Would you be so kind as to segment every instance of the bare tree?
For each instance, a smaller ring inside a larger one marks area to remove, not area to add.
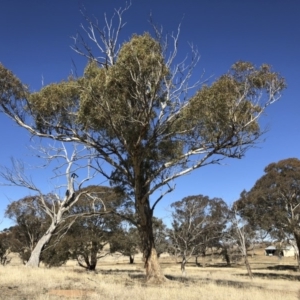
[[[181,267],[182,274],[185,275],[185,268],[186,264],[193,256],[197,256],[205,250],[209,243],[219,239],[225,226],[226,220],[224,213],[226,214],[227,210],[216,212],[215,208],[218,206],[227,207],[224,201],[220,199],[210,199],[206,196],[200,195],[195,196],[190,196],[183,199],[172,204],[174,211],[172,215],[173,220],[172,224],[172,228],[169,232],[169,236],[171,243],[171,247],[173,254],[177,254],[179,252],[182,258]]]
[[[38,93],[32,93],[8,70],[0,64],[0,110],[33,135],[68,142],[77,142],[97,151],[99,161],[104,160],[111,168],[97,168],[112,184],[125,190],[134,200],[136,212],[133,224],[137,226],[142,243],[147,278],[158,282],[165,281],[157,259],[153,233],[152,218],[154,209],[164,195],[174,190],[173,180],[198,168],[211,164],[216,164],[226,157],[237,158],[243,157],[247,150],[257,143],[264,131],[260,128],[259,119],[267,107],[278,100],[285,85],[284,79],[269,66],[264,64],[259,68],[248,62],[236,62],[228,72],[211,84],[203,85],[202,77],[193,84],[189,83],[199,58],[198,50],[192,46],[190,55],[179,62],[177,57],[180,25],[177,32],[164,39],[161,30],[154,27],[155,35],[154,39],[150,34],[135,35],[119,48],[117,40],[120,32],[124,25],[121,15],[128,9],[127,5],[124,10],[116,10],[117,24],[114,30],[113,19],[109,21],[106,16],[104,29],[95,21],[87,19],[89,27],[83,30],[100,51],[100,56],[93,55],[94,51],[80,38],[82,47],[74,45],[74,50],[90,59],[82,77],[43,87]],[[150,199],[158,189],[163,192],[155,199]]]
[[[252,233],[251,228],[247,222],[241,217],[238,211],[236,206],[233,206],[230,215],[229,219],[230,223],[230,227],[227,233],[227,237],[228,239],[232,239],[237,242],[236,243],[241,254],[244,260],[245,265],[249,276],[252,280],[253,276],[253,275],[249,261],[247,251],[249,240],[251,237]]]
[[[81,181],[77,182],[78,175],[76,174],[82,167],[75,163],[87,155],[89,161],[91,161],[91,153],[86,154],[84,146],[79,152],[77,145],[74,145],[73,152],[69,156],[66,147],[62,144],[62,148],[56,148],[52,147],[45,149],[48,151],[44,152],[45,148],[40,149],[45,156],[49,161],[56,160],[60,161],[62,164],[55,167],[55,172],[56,171],[65,166],[66,190],[65,195],[62,199],[59,194],[54,193],[45,195],[34,183],[31,178],[25,174],[24,165],[22,162],[13,160],[13,168],[10,169],[4,166],[0,174],[6,181],[5,185],[24,187],[37,193],[35,197],[36,201],[28,201],[23,203],[34,209],[33,205],[38,205],[42,212],[50,218],[50,223],[45,232],[41,235],[36,243],[32,243],[33,248],[29,259],[26,265],[33,267],[38,267],[39,265],[41,253],[44,248],[49,242],[53,235],[61,224],[65,223],[67,219],[77,217],[80,215],[68,214],[70,210],[74,205],[83,195],[93,197],[95,197],[95,193],[93,194],[87,190],[82,188],[84,183],[91,179],[93,175],[89,174]],[[67,228],[63,228],[66,230],[73,224],[68,222]],[[85,152],[84,156],[80,157],[81,150]],[[105,214],[105,206],[102,205],[101,209]],[[88,167],[89,163],[83,166]],[[97,198],[101,199],[100,194]]]

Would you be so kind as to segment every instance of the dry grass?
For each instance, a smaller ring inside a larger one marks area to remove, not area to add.
[[[162,269],[169,279],[164,286],[153,286],[145,285],[144,278],[144,270],[139,260],[136,264],[130,265],[126,262],[110,261],[99,262],[98,273],[87,273],[70,262],[66,267],[48,269],[46,268],[32,269],[19,265],[9,265],[5,267],[0,267],[0,299],[35,299],[40,300],[51,299],[105,299],[152,300],[157,299],[161,300],[168,299],[201,299],[220,300],[224,299],[263,300],[281,300],[298,299],[299,283],[299,275],[291,269],[295,264],[293,258],[278,262],[277,258],[255,257],[251,262],[255,276],[252,281],[247,278],[245,269],[241,266],[232,268],[221,266],[220,261],[214,261],[214,265],[220,264],[220,268],[213,266],[211,261],[209,266],[205,268],[197,267],[191,262],[187,267],[187,276],[182,279],[179,266],[167,258],[161,260]]]

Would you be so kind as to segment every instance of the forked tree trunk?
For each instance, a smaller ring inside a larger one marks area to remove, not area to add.
[[[89,271],[95,271],[97,264],[97,256],[99,248],[97,242],[91,242],[90,256],[87,252],[78,256],[77,257],[77,261],[79,266]],[[81,258],[83,258],[84,263],[83,263]]]

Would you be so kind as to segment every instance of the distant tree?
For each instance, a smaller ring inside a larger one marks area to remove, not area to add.
[[[137,228],[130,226],[131,227],[126,226],[122,228],[121,227],[119,233],[115,234],[113,240],[110,241],[110,247],[113,252],[119,252],[125,256],[129,256],[129,263],[134,263],[134,255],[142,251],[142,247]],[[166,226],[160,218],[153,217],[153,228],[154,240],[158,258],[162,253],[167,252],[169,245],[166,240],[167,236],[167,230]]]
[[[37,244],[44,234],[51,222],[49,217],[40,205],[40,196],[27,196],[19,200],[14,201],[8,205],[5,211],[5,216],[14,221],[15,225],[10,228],[9,243],[12,251],[18,253],[23,262],[26,263],[29,259]],[[43,195],[44,199],[44,204],[49,207],[51,207],[50,199],[52,195]]]
[[[300,225],[299,221],[300,217],[300,160],[296,158],[289,158],[278,162],[269,164],[264,170],[265,174],[257,181],[250,191],[243,191],[240,198],[235,204],[241,214],[252,226],[267,232],[274,232],[279,237],[288,237],[293,236],[295,240],[298,249],[300,249]],[[300,269],[300,263],[298,259],[298,266]]]
[[[128,226],[121,226],[119,229],[110,241],[110,248],[111,252],[118,252],[125,256],[129,256],[129,263],[133,265],[134,261],[135,255],[139,253],[140,249],[140,240],[137,228],[130,226],[128,229]]]
[[[247,250],[254,233],[250,225],[246,220],[242,218],[236,206],[233,206],[230,212],[229,217],[229,227],[227,230],[226,235],[227,241],[234,241],[230,243],[237,245],[239,251],[244,261],[249,277],[252,279],[253,275],[250,264],[248,259],[248,255]]]
[[[12,259],[9,255],[11,251],[10,242],[10,237],[11,233],[7,230],[3,230],[5,231],[0,232],[0,264],[3,266],[5,266],[10,263],[11,259]]]
[[[190,63],[185,59],[178,65],[178,42],[180,27],[178,33],[165,40],[162,36],[162,32],[155,28],[155,38],[148,33],[132,36],[129,41],[121,44],[118,40],[119,34],[123,27],[122,15],[129,6],[115,11],[119,22],[114,30],[113,23],[105,18],[104,30],[97,23],[87,17],[88,28],[83,27],[88,36],[95,44],[100,54],[93,54],[90,47],[82,37],[74,40],[83,43],[73,46],[76,52],[89,58],[89,62],[82,77],[74,78],[45,86],[38,92],[31,93],[26,86],[5,67],[0,64],[0,110],[33,135],[68,142],[77,142],[97,151],[98,159],[106,162],[111,168],[98,167],[98,171],[111,181],[113,185],[121,187],[130,193],[135,203],[136,214],[133,223],[137,226],[142,244],[147,278],[159,282],[164,280],[157,258],[153,233],[152,218],[154,209],[163,196],[174,189],[172,185],[173,180],[205,165],[214,164],[227,157],[240,158],[257,142],[264,131],[260,127],[259,120],[267,106],[278,100],[285,85],[284,79],[265,64],[257,69],[252,63],[240,61],[234,64],[229,71],[211,84],[203,85],[201,77],[195,84],[188,84],[199,58],[196,48],[191,49]],[[150,202],[150,196],[164,187],[162,194]]]
[[[175,254],[179,253],[182,258],[181,267],[182,273],[185,274],[185,268],[186,262],[194,256],[206,250],[205,249],[209,243],[219,239],[225,226],[227,209],[226,203],[220,199],[209,199],[209,197],[201,195],[189,196],[184,198],[180,201],[175,202],[170,206],[175,210],[172,214],[172,228],[169,232],[170,241],[173,249],[171,251]]]
[[[153,218],[153,230],[155,247],[156,249],[158,259],[159,258],[161,254],[168,251],[169,245],[168,241],[167,240],[167,228],[166,226],[161,219],[154,217]],[[141,248],[142,250],[142,246],[141,244]]]

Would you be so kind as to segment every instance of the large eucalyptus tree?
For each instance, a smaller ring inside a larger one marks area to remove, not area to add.
[[[217,163],[226,157],[241,158],[249,148],[255,144],[263,132],[260,127],[259,120],[267,106],[279,99],[285,86],[284,79],[267,65],[256,68],[252,63],[239,61],[232,66],[229,72],[207,85],[188,84],[199,57],[197,52],[193,48],[191,62],[188,66],[186,60],[176,65],[178,35],[171,35],[172,47],[168,48],[159,30],[153,38],[149,33],[134,35],[117,49],[119,33],[123,26],[122,15],[126,9],[116,11],[119,21],[114,31],[112,23],[105,18],[106,26],[103,30],[95,23],[87,18],[89,25],[85,30],[91,40],[95,42],[101,55],[93,54],[91,48],[84,42],[74,46],[75,51],[88,57],[89,61],[81,77],[45,86],[38,92],[31,93],[23,83],[4,66],[0,65],[0,110],[33,135],[67,142],[71,141],[83,144],[96,150],[99,161],[105,161],[111,168],[99,164],[98,171],[108,178],[112,183],[127,191],[132,197],[135,203],[135,217],[132,221],[138,228],[143,247],[146,271],[148,279],[162,281],[163,277],[157,259],[152,228],[152,217],[154,209],[163,196],[174,189],[173,180],[205,165]],[[149,199],[157,190],[163,190],[157,199]]]
[[[240,199],[236,202],[236,206],[243,217],[256,229],[261,229],[267,232],[272,232],[282,237],[293,237],[295,241],[296,251],[300,250],[300,160],[296,158],[288,158],[268,165],[264,170],[265,174],[257,180],[254,186],[248,191],[242,192]],[[300,261],[298,257],[298,268],[300,271]]]

